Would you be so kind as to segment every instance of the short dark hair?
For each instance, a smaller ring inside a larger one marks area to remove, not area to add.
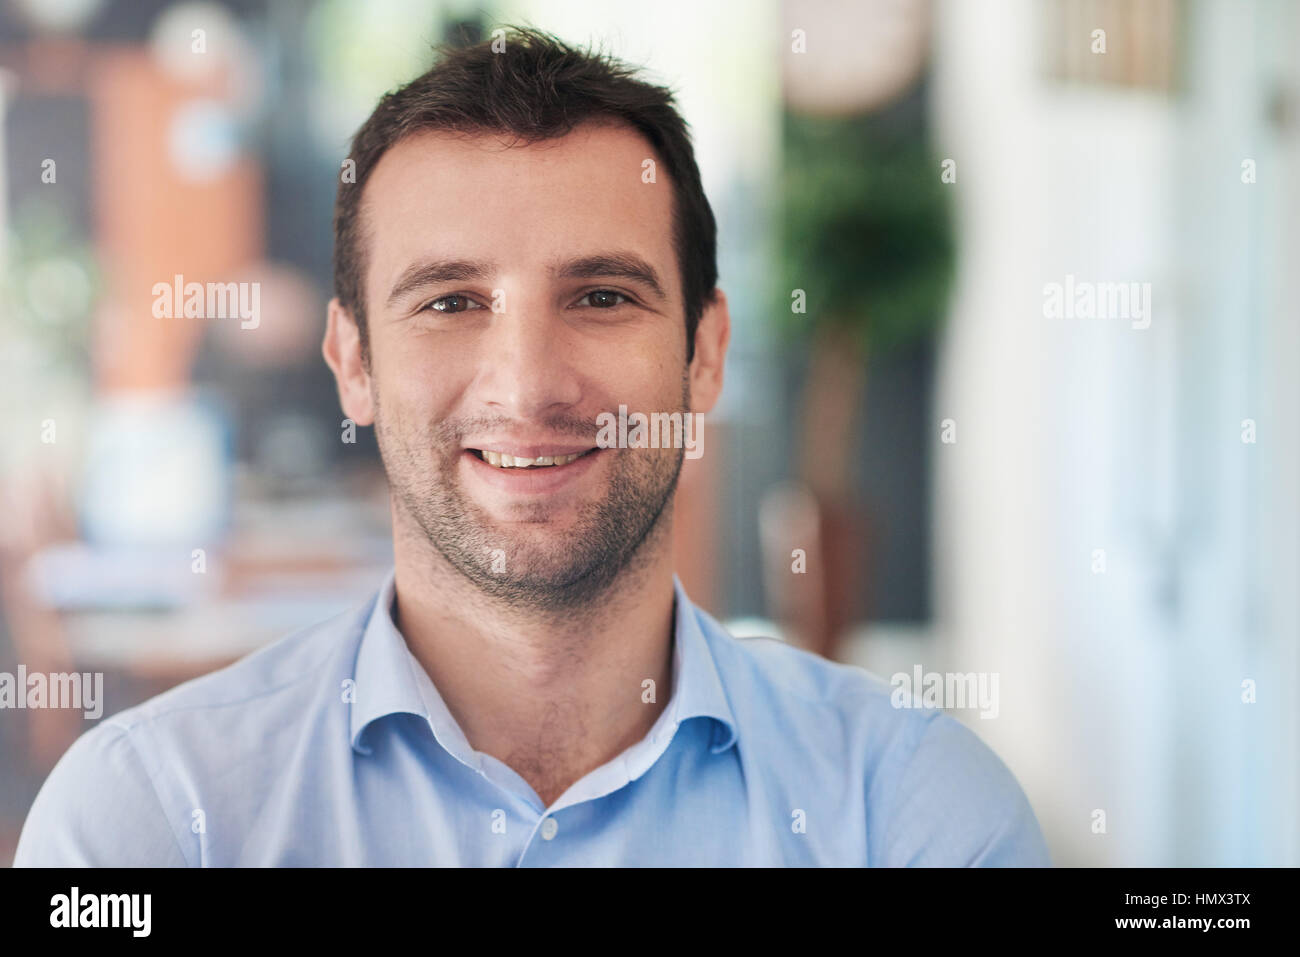
[[[341,305],[350,311],[358,326],[363,356],[369,355],[363,280],[366,264],[359,208],[366,181],[384,153],[406,136],[427,131],[513,134],[518,142],[530,144],[560,137],[586,121],[625,122],[645,136],[660,156],[674,187],[673,241],[682,281],[686,323],[688,363],[693,357],[695,330],[717,282],[715,219],[702,185],[686,123],[676,110],[673,91],[636,79],[634,70],[602,52],[571,48],[551,35],[529,27],[510,26],[499,38],[459,48],[446,45],[436,49],[437,63],[413,81],[383,97],[352,139],[355,182],[340,181],[335,206],[334,292]]]

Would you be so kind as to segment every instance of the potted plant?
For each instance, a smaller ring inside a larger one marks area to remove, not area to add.
[[[828,657],[838,657],[838,641],[853,614],[855,593],[865,586],[870,567],[869,522],[855,489],[853,465],[858,456],[868,360],[933,336],[945,312],[954,255],[949,199],[940,160],[929,153],[919,128],[896,110],[886,115],[818,116],[786,111],[784,129],[783,215],[780,248],[783,294],[778,299],[778,326],[790,351],[806,356],[804,380],[797,407],[795,446],[798,464],[794,482],[772,492],[764,502],[763,517],[768,588],[777,618],[800,644]],[[806,557],[803,575],[796,574],[794,551],[802,548]]]

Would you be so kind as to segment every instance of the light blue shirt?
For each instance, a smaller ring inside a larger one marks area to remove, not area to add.
[[[774,639],[737,639],[689,600],[677,578],[671,698],[646,738],[573,784],[550,808],[506,763],[472,748],[391,619],[392,571],[376,595],[350,612],[285,637],[226,668],[192,681],[105,720],[79,738],[57,764],[35,800],[20,838],[15,864],[117,866],[759,866],[1048,865],[1048,854],[1036,817],[1011,772],[970,729],[942,711],[893,707],[889,686],[860,668],[833,663]]]

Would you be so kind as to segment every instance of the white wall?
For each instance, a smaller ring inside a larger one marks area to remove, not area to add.
[[[1283,441],[1277,397],[1252,377],[1269,356],[1294,378],[1297,352],[1280,360],[1271,344],[1294,334],[1265,309],[1273,276],[1261,263],[1278,238],[1262,234],[1261,210],[1280,182],[1245,187],[1238,178],[1240,156],[1263,150],[1257,109],[1265,94],[1255,48],[1269,30],[1246,4],[1189,5],[1188,90],[1174,97],[1117,88],[1067,88],[1046,80],[1037,58],[1046,45],[1041,4],[1007,0],[994,3],[941,2],[936,8],[936,130],[942,155],[957,160],[962,263],[939,371],[937,417],[957,420],[957,444],[935,443],[936,629],[944,641],[943,669],[1001,672],[1002,716],[972,723],[1016,771],[1035,805],[1058,863],[1108,865],[1282,863],[1296,848],[1263,835],[1261,813],[1281,828],[1288,792],[1295,817],[1295,719],[1280,733],[1295,692],[1273,686],[1267,708],[1241,705],[1239,681],[1268,667],[1294,667],[1295,624],[1278,617],[1296,579],[1271,577],[1295,547],[1263,537],[1271,514],[1295,522],[1295,492],[1266,482],[1263,461],[1276,456],[1294,472],[1295,430]],[[1043,286],[1071,273],[1079,280],[1151,282],[1153,311],[1149,329],[1123,319],[1048,319],[1043,315]],[[1271,410],[1270,445],[1242,446],[1239,421],[1265,406]],[[1094,548],[1106,552],[1106,573],[1091,570]],[[1106,834],[1092,831],[1094,809],[1106,811]]]

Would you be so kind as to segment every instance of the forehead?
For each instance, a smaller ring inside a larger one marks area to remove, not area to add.
[[[645,160],[660,161],[648,141],[629,126],[588,124],[560,138],[529,145],[511,145],[508,135],[423,132],[406,137],[385,152],[366,182],[361,208],[367,245],[366,299],[375,306],[408,265],[432,255],[499,262],[503,273],[519,279],[561,257],[591,255],[615,250],[635,252],[654,265],[674,302],[681,296],[672,241],[673,188],[665,170],[656,169],[654,183],[642,182]]]

